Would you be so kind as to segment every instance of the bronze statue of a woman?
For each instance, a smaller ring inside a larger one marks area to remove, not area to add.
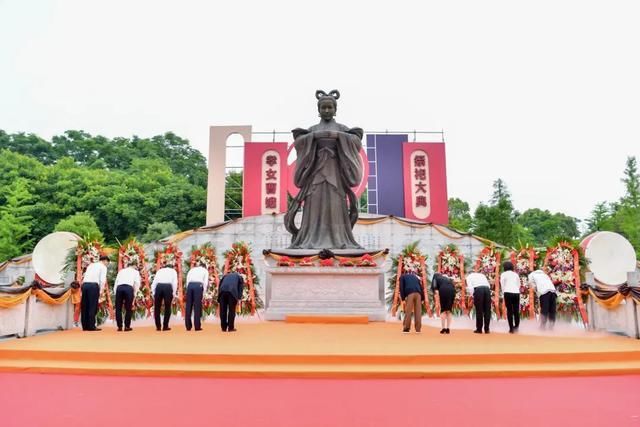
[[[291,203],[285,216],[285,227],[292,235],[291,249],[363,249],[353,238],[352,229],[358,219],[357,200],[352,188],[359,184],[362,176],[362,165],[359,153],[362,147],[363,130],[359,128],[349,128],[333,120],[337,110],[337,101],[340,95],[336,89],[327,94],[319,89],[316,94],[320,122],[308,129],[295,128],[292,132],[295,140],[294,145],[297,156],[294,183],[300,190]],[[303,209],[301,228],[297,228],[294,221],[297,212],[302,205]]]

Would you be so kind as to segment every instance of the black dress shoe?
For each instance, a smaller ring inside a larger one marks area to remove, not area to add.
[[[229,329],[228,332],[234,332],[238,330],[234,328],[235,329]]]
[[[156,328],[156,331],[161,331],[161,328]]]
[[[122,327],[118,327],[117,330],[117,331],[121,332],[119,331],[122,331]]]
[[[195,331],[201,331],[204,329],[200,328],[195,328]]]
[[[446,329],[444,327],[442,330],[441,328],[440,334],[445,334],[446,333]]]
[[[163,329],[161,330],[165,331],[169,331],[172,329],[169,327],[163,327]]]
[[[482,334],[482,331],[480,330],[474,330],[473,332],[477,334]]]
[[[123,330],[126,331],[132,331],[132,328],[131,327],[127,327]]]
[[[485,330],[484,332],[485,334],[489,334],[491,332],[489,330]]]
[[[450,329],[448,328],[447,327],[445,331],[447,331],[444,333],[449,334],[450,334]]]

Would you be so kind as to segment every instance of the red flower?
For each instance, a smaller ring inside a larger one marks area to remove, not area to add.
[[[287,256],[283,256],[278,260],[277,265],[280,266],[286,266],[290,267],[291,266],[295,266],[295,263]]]
[[[320,265],[324,267],[330,267],[334,265],[334,263],[333,259],[329,258],[330,259],[324,259],[320,260]]]

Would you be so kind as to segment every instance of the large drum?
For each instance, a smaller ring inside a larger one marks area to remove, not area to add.
[[[613,232],[605,231],[600,231],[587,236],[581,243],[585,256],[589,262],[588,269],[593,273],[596,280],[606,285],[615,286],[626,283],[627,279],[627,273],[636,270],[636,255],[633,247],[628,240],[621,235]]]
[[[68,232],[55,232],[46,236],[38,242],[33,251],[32,258],[32,262],[35,272],[41,279],[50,284],[60,284],[64,282],[64,278],[63,271],[68,254],[71,249],[75,248],[80,237],[74,233]]]

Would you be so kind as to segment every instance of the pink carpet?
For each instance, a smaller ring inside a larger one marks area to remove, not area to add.
[[[211,425],[264,427],[275,426],[388,426],[421,425],[528,426],[640,426],[640,376],[478,379],[337,380],[327,379],[237,379],[87,376],[0,373],[0,400],[3,414],[0,423],[2,427],[25,426],[148,426]],[[220,424],[220,417],[229,417]]]

